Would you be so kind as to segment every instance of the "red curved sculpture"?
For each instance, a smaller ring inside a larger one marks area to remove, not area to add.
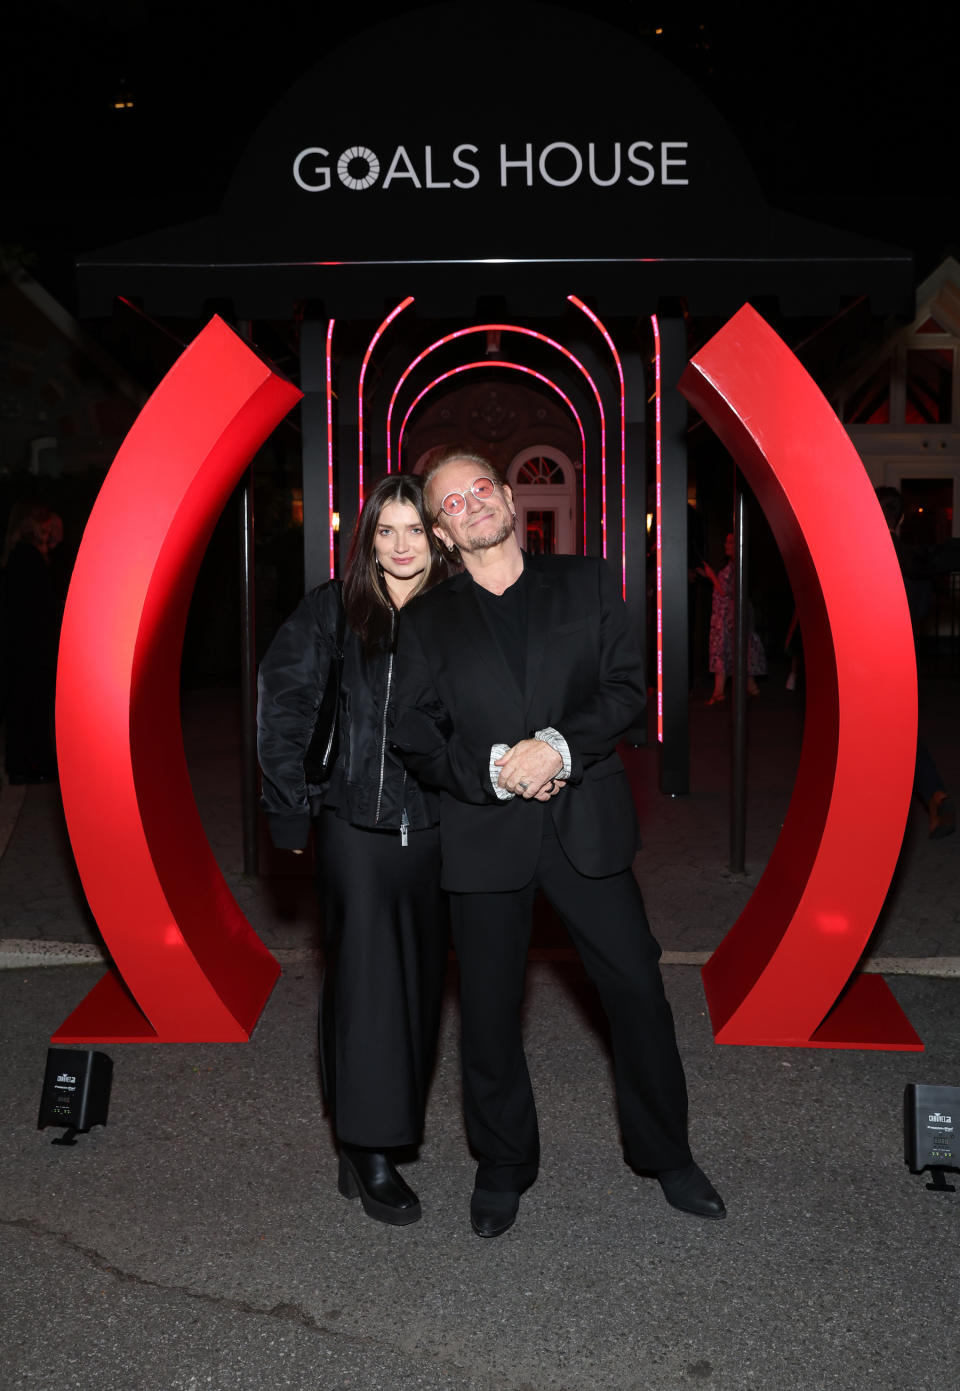
[[[898,563],[883,517],[861,461],[831,407],[790,350],[748,304],[690,361],[679,387],[729,449],[764,509],[788,569],[802,631],[807,671],[806,721],[797,777],[787,816],[770,861],[746,907],[702,971],[716,1040],[721,1043],[921,1050],[923,1045],[880,976],[853,975],[886,896],[901,844],[914,774],[917,702],[915,658],[910,619]]]
[[[247,1041],[280,970],[242,914],[216,864],[195,806],[185,757],[179,715],[180,660],[187,614],[196,574],[217,518],[249,460],[302,393],[272,371],[217,317],[184,352],[147,402],[111,466],[86,527],[70,586],[62,627],[57,680],[57,750],[64,811],[80,878],[115,965],[58,1030],[53,1040],[69,1043]]]

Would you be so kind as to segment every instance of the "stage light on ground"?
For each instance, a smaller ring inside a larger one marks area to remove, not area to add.
[[[76,1133],[86,1133],[93,1125],[106,1125],[113,1065],[108,1055],[99,1051],[51,1048],[48,1053],[37,1128],[44,1128],[48,1125],[65,1127],[64,1133],[51,1142],[58,1145],[74,1145]]]
[[[904,1094],[904,1126],[905,1160],[911,1172],[920,1173],[925,1167],[930,1169],[932,1181],[925,1186],[931,1191],[956,1192],[955,1187],[946,1183],[944,1171],[960,1169],[960,1141],[957,1134],[960,1129],[960,1087],[916,1084],[907,1084]]]

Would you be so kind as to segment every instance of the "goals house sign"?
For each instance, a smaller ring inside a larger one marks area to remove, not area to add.
[[[291,172],[296,185],[306,193],[324,193],[335,187],[334,178],[349,192],[363,192],[378,186],[384,191],[401,188],[423,191],[485,189],[492,183],[503,190],[510,187],[533,188],[540,184],[561,190],[584,181],[599,189],[615,187],[623,180],[635,189],[654,185],[687,187],[687,140],[587,143],[584,150],[567,140],[554,140],[541,147],[529,141],[515,145],[504,142],[490,151],[475,143],[462,143],[450,148],[396,146],[387,156],[361,145],[350,145],[331,161],[330,150],[320,145],[310,145],[296,153]]]
[[[620,31],[555,6],[493,3],[471,15],[466,34],[462,6],[437,6],[392,18],[344,44],[292,85],[261,123],[238,164],[221,208],[217,232],[220,250],[234,264],[256,261],[268,245],[286,262],[451,264],[527,259],[539,262],[690,257],[698,252],[707,225],[714,254],[743,254],[745,236],[762,240],[766,226],[763,197],[742,150],[717,112],[686,77]]]

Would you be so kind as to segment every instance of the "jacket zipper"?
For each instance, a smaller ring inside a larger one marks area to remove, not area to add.
[[[391,611],[391,622],[390,649],[382,722],[379,782],[375,818],[375,825],[379,824],[385,771],[385,751],[389,702],[391,691],[394,654],[393,649],[394,643],[396,616],[395,611]]]

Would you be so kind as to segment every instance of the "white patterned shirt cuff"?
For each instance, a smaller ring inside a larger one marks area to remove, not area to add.
[[[548,727],[535,731],[534,737],[547,743],[562,759],[562,768],[555,776],[555,780],[567,781],[571,775],[572,763],[570,749],[564,737],[554,727]]]
[[[489,764],[489,772],[491,784],[494,792],[499,800],[514,800],[515,794],[500,786],[498,780],[500,771],[494,761],[506,754],[511,746],[505,743],[494,743],[491,748]]]

